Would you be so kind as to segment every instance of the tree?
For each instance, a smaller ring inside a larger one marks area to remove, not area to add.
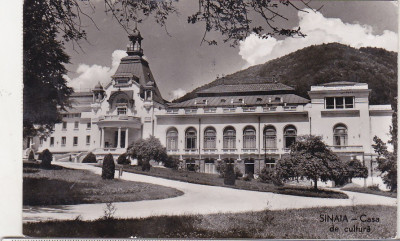
[[[130,146],[128,148],[127,154],[132,157],[138,159],[138,161],[147,172],[151,168],[149,163],[152,159],[157,162],[163,162],[165,163],[168,159],[166,148],[162,145],[159,139],[151,135],[149,138],[143,140],[143,139],[136,141]]]
[[[287,177],[293,177],[298,174],[301,178],[305,178],[314,182],[314,189],[318,190],[317,183],[318,180],[325,181],[332,180],[332,181],[344,175],[345,170],[343,164],[340,160],[337,155],[332,152],[322,140],[321,136],[306,135],[304,136],[299,136],[296,142],[290,147],[290,155],[286,161],[286,162],[293,163],[293,168],[297,171],[294,173],[289,173]],[[278,163],[279,166],[286,166],[280,164]]]
[[[28,160],[31,161],[35,161],[34,153],[33,150],[30,150],[28,157]]]
[[[235,185],[236,175],[234,169],[234,164],[228,163],[230,164],[226,164],[225,172],[224,177],[224,184],[227,185]]]
[[[24,136],[31,136],[36,135],[38,130],[42,132],[50,131],[55,123],[60,122],[60,116],[58,111],[68,105],[68,97],[74,91],[66,85],[66,81],[62,76],[67,73],[64,64],[69,63],[69,56],[65,53],[61,42],[57,40],[57,21],[49,16],[46,8],[47,2],[38,0],[24,0],[23,22],[24,26],[23,33],[23,81],[24,85],[23,92],[23,114]]]
[[[395,148],[393,152],[389,152],[387,149],[386,143],[383,142],[379,137],[375,136],[374,136],[373,140],[375,144],[371,145],[374,149],[374,150],[378,155],[377,160],[378,164],[377,168],[381,173],[381,174],[383,181],[386,185],[392,192],[396,190],[397,190],[397,153]],[[392,141],[392,143],[395,142],[397,143],[397,141]]]
[[[52,155],[52,153],[47,149],[46,149],[42,152],[41,157],[42,158],[41,165],[42,167],[47,168],[51,167]]]
[[[127,155],[128,154],[124,153],[120,155],[117,160],[117,163],[123,165],[127,165],[131,164],[131,162],[127,157]]]
[[[355,159],[353,159],[346,163],[347,178],[351,181],[352,178],[367,178],[368,176],[368,169],[364,166],[362,164],[359,160]]]
[[[115,165],[114,160],[112,154],[107,154],[104,158],[102,168],[102,178],[105,179],[114,179],[115,173]]]

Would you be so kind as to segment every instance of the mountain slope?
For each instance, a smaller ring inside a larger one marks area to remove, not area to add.
[[[397,53],[375,48],[363,48],[357,49],[337,43],[330,43],[321,45],[307,47],[282,57],[270,61],[260,65],[253,66],[249,68],[213,81],[196,89],[173,102],[178,102],[190,99],[196,96],[196,92],[214,86],[222,84],[242,84],[266,82],[270,82],[274,79],[281,83],[294,87],[296,91],[300,96],[308,98],[307,92],[311,85],[317,85],[330,82],[339,81],[350,81],[368,83],[370,89],[372,89],[370,99],[370,104],[393,104],[397,95]]]

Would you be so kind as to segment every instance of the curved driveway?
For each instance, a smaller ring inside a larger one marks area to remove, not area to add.
[[[154,215],[208,214],[226,212],[234,212],[257,211],[266,209],[275,210],[305,208],[323,206],[343,206],[369,204],[374,205],[396,205],[396,199],[382,196],[351,192],[345,192],[349,197],[349,199],[335,199],[304,197],[263,192],[249,191],[222,187],[202,185],[170,180],[149,176],[124,172],[122,178],[125,180],[150,183],[175,188],[184,192],[185,194],[177,197],[159,200],[148,200],[133,202],[115,202],[116,210],[114,217],[119,218],[129,218],[148,217]],[[23,211],[24,222],[49,220],[60,219],[58,220],[74,219],[79,216],[83,220],[92,220],[102,217],[104,214],[105,203],[98,204],[88,204],[56,206],[36,207],[24,206]],[[101,169],[90,165],[78,163],[56,162],[55,164],[70,168],[90,170],[97,174],[101,174]]]

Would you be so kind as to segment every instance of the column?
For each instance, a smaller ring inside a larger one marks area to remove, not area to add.
[[[121,127],[118,127],[118,136],[117,140],[118,140],[117,144],[117,148],[121,148]]]
[[[104,148],[104,138],[105,132],[104,128],[105,127],[101,128],[101,134],[100,147],[103,148]]]
[[[128,130],[130,129],[126,128],[125,135],[125,147],[127,150],[128,146]]]

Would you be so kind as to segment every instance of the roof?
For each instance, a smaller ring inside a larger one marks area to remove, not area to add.
[[[167,106],[170,108],[180,108],[199,107],[203,107],[232,106],[236,105],[249,106],[263,105],[270,104],[278,104],[282,102],[289,104],[306,104],[310,102],[309,100],[294,94],[280,94],[278,95],[253,95],[231,96],[203,97],[199,97],[181,102],[177,103],[171,103]],[[277,101],[276,98],[281,98]]]
[[[154,87],[154,91],[153,100],[160,103],[165,103],[165,101],[162,97],[160,92],[156,84],[148,63],[147,61],[140,56],[136,55],[132,56],[129,56],[122,58],[119,66],[115,73],[112,77],[114,78],[123,77],[136,77],[138,80],[138,82],[142,87],[151,85]]]
[[[73,106],[71,107],[65,107],[65,111],[60,111],[63,113],[76,113],[87,112],[91,112],[91,110],[92,110],[90,106]]]
[[[358,84],[360,84],[356,82],[342,81],[338,81],[336,82],[332,82],[321,84],[321,86],[353,86]]]
[[[200,94],[207,93],[224,93],[245,92],[261,92],[282,91],[292,91],[295,89],[291,87],[280,83],[253,83],[251,84],[245,84],[225,85],[223,84],[215,86],[212,87],[198,92],[196,92]]]

